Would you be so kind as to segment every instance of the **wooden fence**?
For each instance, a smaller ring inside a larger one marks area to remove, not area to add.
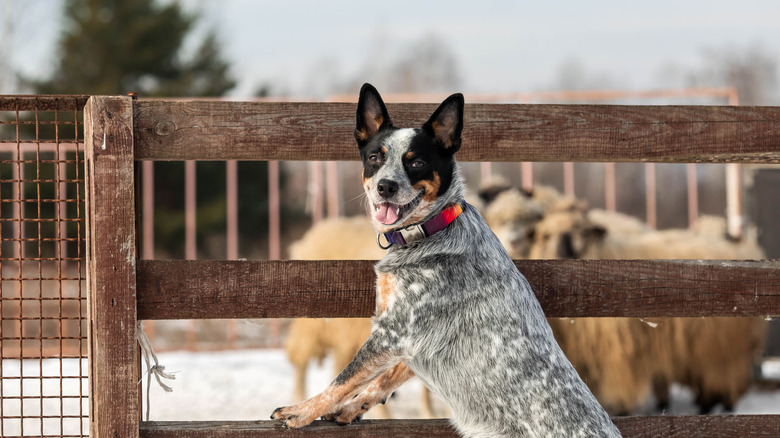
[[[138,319],[245,318],[369,316],[374,308],[373,274],[370,261],[137,261],[134,164],[141,160],[356,160],[358,156],[353,139],[354,104],[326,103],[246,103],[206,101],[133,100],[129,97],[91,97],[85,108],[85,160],[87,184],[87,251],[90,333],[90,424],[92,437],[138,436],[149,437],[390,436],[456,436],[445,420],[370,420],[343,428],[322,421],[301,430],[287,431],[275,422],[140,422],[139,417],[139,370],[134,328]],[[614,161],[674,162],[780,162],[780,108],[711,106],[515,105],[471,104],[465,110],[464,146],[458,155],[461,161]],[[780,316],[780,261],[522,261],[515,263],[525,273],[549,316]],[[622,417],[613,419],[625,436],[780,436],[780,416],[768,415]],[[427,119],[435,104],[389,104],[388,108],[398,126],[415,126]],[[271,414],[258,411],[258,419]]]

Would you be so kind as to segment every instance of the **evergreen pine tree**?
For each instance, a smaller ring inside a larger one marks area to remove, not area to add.
[[[177,2],[162,4],[154,0],[66,0],[64,7],[65,26],[59,41],[57,67],[49,79],[31,83],[38,93],[121,94],[135,90],[142,96],[221,96],[236,85],[229,72],[229,65],[221,58],[217,38],[213,31],[206,34],[191,56],[185,56],[183,49],[184,43],[197,21],[197,16],[185,12]]]

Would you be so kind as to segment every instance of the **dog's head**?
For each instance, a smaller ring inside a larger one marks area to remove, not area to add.
[[[363,185],[368,199],[370,215],[378,232],[387,232],[425,221],[449,205],[463,199],[462,182],[453,156],[460,147],[463,119],[464,99],[462,94],[454,94],[444,101],[421,128],[397,128],[393,126],[384,103],[376,89],[368,83],[361,88],[357,111],[355,136],[363,163]]]

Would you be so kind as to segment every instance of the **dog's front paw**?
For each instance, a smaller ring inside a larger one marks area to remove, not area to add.
[[[365,391],[340,406],[337,411],[327,414],[322,417],[323,420],[333,421],[340,425],[344,425],[359,422],[365,413],[378,404],[383,404],[387,401],[381,394],[374,391]]]
[[[352,403],[344,406],[339,410],[333,413],[327,414],[322,417],[323,420],[332,421],[340,425],[346,425],[359,422],[364,414],[372,407],[369,403],[360,404]]]
[[[271,418],[272,420],[283,421],[283,426],[287,428],[301,428],[311,423],[316,417],[305,409],[298,407],[301,405],[294,405],[296,406],[282,407],[278,408],[272,413]]]

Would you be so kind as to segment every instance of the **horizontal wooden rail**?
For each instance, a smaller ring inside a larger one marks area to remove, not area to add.
[[[347,426],[338,426],[330,422],[318,421],[305,428],[294,430],[283,429],[278,422],[265,421],[227,422],[153,422],[141,423],[140,434],[141,438],[199,438],[298,437],[392,437],[441,437],[454,438],[458,436],[446,419],[434,420],[365,420],[359,423]],[[780,437],[780,415],[668,416],[618,417],[612,419],[625,438],[686,437]]]
[[[581,317],[780,316],[780,260],[765,261],[629,260],[516,260],[516,264],[528,279],[548,317]],[[373,314],[375,306],[373,261],[141,261],[137,265],[138,319],[288,318],[293,317],[367,317]]]
[[[609,162],[632,161],[661,162],[780,162],[780,107],[564,105],[489,104],[468,104],[465,109],[464,146],[458,155],[461,161],[600,161]],[[135,119],[136,159],[149,160],[358,160],[358,153],[353,139],[355,103],[296,103],[141,100],[135,101]],[[429,104],[389,104],[388,109],[396,126],[420,126],[437,106]]]
[[[406,437],[457,438],[458,436],[446,420],[365,420],[349,426],[339,426],[332,422],[318,420],[311,425],[301,429],[284,429],[280,422],[268,421],[200,422],[151,422],[141,423],[140,438],[211,438],[318,437],[326,438],[333,437]]]
[[[59,111],[63,110],[72,111],[81,111],[86,104],[89,97],[88,95],[2,95],[0,98],[0,111]]]

